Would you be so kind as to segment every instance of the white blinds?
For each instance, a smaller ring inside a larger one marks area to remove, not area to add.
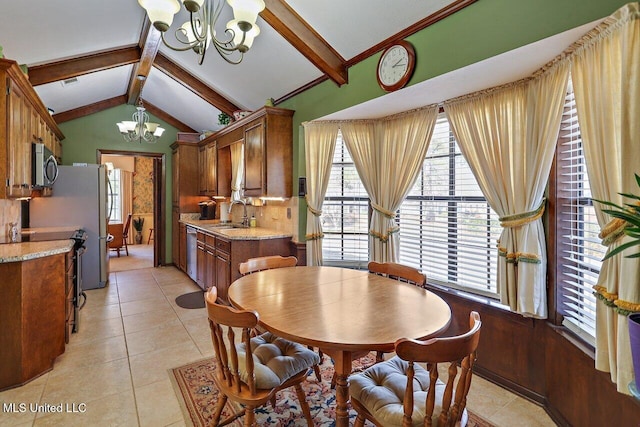
[[[421,269],[430,281],[497,298],[496,277],[497,253],[496,242],[501,232],[498,219],[485,200],[466,161],[462,156],[445,117],[441,115],[438,119],[420,176],[399,211],[398,219],[400,226],[400,262]]]
[[[321,219],[324,234],[323,245],[323,265],[333,265],[366,269],[368,262],[368,213],[369,207],[367,194],[358,175],[353,162],[339,132],[337,139],[330,179],[323,206]]]
[[[559,294],[558,309],[564,317],[563,324],[593,345],[595,336],[595,301],[592,286],[596,283],[606,248],[601,245],[598,235],[600,231],[592,204],[587,172],[585,164],[573,90],[570,82],[569,89],[565,102],[565,109],[560,130],[557,155],[558,169],[557,176],[558,242],[559,264],[558,285],[560,290]]]

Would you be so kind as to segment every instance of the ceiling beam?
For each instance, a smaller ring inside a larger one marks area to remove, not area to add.
[[[169,124],[175,128],[180,132],[198,133],[197,131],[172,116],[145,100],[144,105],[145,109],[150,113]]]
[[[157,68],[175,80],[210,104],[231,116],[233,112],[240,109],[240,108],[214,90],[184,69],[176,64],[161,53],[158,53],[153,64]]]
[[[161,40],[161,33],[154,27],[150,23],[150,19],[145,19],[139,43],[141,51],[140,60],[137,65],[133,68],[129,83],[127,94],[128,98],[126,103],[130,104],[136,104],[141,95],[143,86],[150,72],[160,46]]]
[[[104,51],[35,66],[29,67],[29,80],[33,86],[41,85],[80,76],[86,74],[135,63],[140,60],[140,49],[137,45],[118,49]]]
[[[348,82],[348,74],[344,59],[305,21],[283,0],[265,0],[266,7],[259,15],[305,57],[339,86]]]
[[[53,115],[54,120],[59,124],[64,122],[83,117],[117,106],[121,105],[126,103],[126,94],[108,99],[91,104],[71,110],[59,113]]]

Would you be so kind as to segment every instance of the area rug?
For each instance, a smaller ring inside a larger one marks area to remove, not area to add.
[[[187,309],[199,309],[205,307],[204,296],[204,291],[196,291],[181,295],[175,298],[175,301],[178,306]]]
[[[185,422],[195,427],[202,427],[210,425],[215,410],[218,394],[213,379],[216,362],[214,358],[208,358],[169,370],[170,376],[183,411]],[[333,364],[326,355],[320,368],[323,382],[318,383],[314,373],[310,372],[308,379],[302,385],[306,394],[315,426],[330,427],[335,425],[335,391],[330,388],[330,384],[333,373]],[[276,396],[277,400],[275,409],[270,406],[256,409],[256,417],[257,425],[283,427],[306,426],[306,422],[299,407],[299,403],[294,388],[280,391]],[[469,412],[468,427],[494,427],[491,423]],[[371,353],[367,356],[354,363],[354,370],[360,370],[369,366],[375,361],[375,353]],[[223,419],[240,408],[237,404],[228,401],[223,414]],[[242,427],[243,417],[228,425],[235,427]],[[356,413],[352,410],[350,414],[350,425],[355,421]]]

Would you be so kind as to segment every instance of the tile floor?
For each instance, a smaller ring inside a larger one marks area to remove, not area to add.
[[[103,289],[87,291],[87,303],[81,313],[80,331],[72,336],[64,354],[57,359],[53,370],[24,386],[0,393],[0,401],[3,405],[0,414],[0,426],[186,426],[168,375],[168,369],[212,355],[212,348],[204,309],[182,309],[173,302],[176,296],[198,289],[196,285],[183,273],[172,267],[162,267],[115,271],[110,274],[110,285]],[[551,426],[555,425],[541,408],[495,385],[475,376],[468,400],[468,408],[499,426]],[[80,412],[60,413],[29,411],[29,404],[73,405]],[[20,413],[5,412],[4,403],[26,403],[27,411]],[[131,268],[135,268],[135,248],[130,258],[123,257]],[[119,261],[112,258],[112,270],[119,270]],[[148,257],[143,265],[149,265]]]

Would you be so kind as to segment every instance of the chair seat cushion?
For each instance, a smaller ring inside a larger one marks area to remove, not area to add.
[[[408,362],[396,356],[386,361],[376,364],[361,373],[350,377],[350,395],[357,400],[382,424],[386,426],[401,426],[404,413],[403,402],[407,381]],[[414,406],[412,416],[412,426],[424,426],[426,398],[429,387],[429,372],[418,364],[414,364]],[[432,420],[434,427],[441,410],[442,396],[446,385],[441,381],[437,380],[435,404]],[[467,414],[463,414],[464,421]]]
[[[315,365],[320,362],[319,356],[304,346],[281,338],[267,332],[251,339],[251,346],[253,355],[255,380],[257,389],[266,389],[278,386],[296,374]],[[240,374],[242,381],[247,382],[245,359],[246,353],[244,343],[237,346]]]

